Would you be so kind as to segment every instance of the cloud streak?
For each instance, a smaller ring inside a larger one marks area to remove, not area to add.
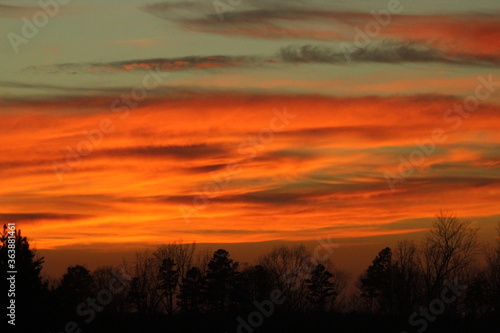
[[[334,49],[329,47],[312,45],[292,46],[285,47],[280,50],[280,57],[284,62],[301,63],[343,64],[347,62],[368,62],[396,64],[409,62],[418,63],[441,63],[457,65],[496,66],[500,64],[500,57],[488,57],[478,56],[471,54],[461,54],[449,55],[437,49],[432,48],[426,45],[411,43],[404,43],[392,41],[387,41],[380,43],[372,44],[359,48],[354,47],[348,50]]]
[[[33,66],[23,69],[28,72],[64,73],[73,74],[85,72],[90,73],[124,72],[133,71],[145,71],[149,70],[170,71],[199,70],[206,70],[230,67],[238,67],[258,64],[258,58],[247,56],[230,56],[215,55],[211,56],[192,56],[173,58],[162,58],[120,61],[105,63],[74,63],[58,64],[46,66]]]
[[[387,40],[382,42],[374,43],[361,47],[342,48],[308,44],[304,45],[291,45],[281,48],[278,52],[278,56],[231,56],[227,55],[207,56],[191,56],[175,58],[168,58],[132,60],[104,63],[82,63],[56,64],[48,66],[33,66],[23,69],[28,72],[39,72],[51,74],[60,73],[74,74],[81,73],[137,72],[156,70],[168,72],[172,71],[209,70],[236,68],[246,68],[255,69],[264,66],[269,68],[282,66],[289,63],[300,64],[344,64],[354,62],[364,63],[368,62],[392,64],[411,63],[441,63],[451,65],[491,67],[497,67],[500,63],[500,55],[488,56],[464,53],[449,54],[432,46],[411,42],[402,42],[394,40]],[[26,84],[11,82],[1,82],[0,84],[5,86],[23,88],[37,88],[31,84]],[[59,88],[51,85],[42,85],[38,87],[53,90]],[[70,90],[74,88],[59,87],[60,90]]]

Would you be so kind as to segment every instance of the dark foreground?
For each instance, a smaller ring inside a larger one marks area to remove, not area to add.
[[[421,323],[412,327],[408,322],[408,318],[401,318],[389,316],[358,314],[299,314],[295,315],[275,313],[269,317],[256,316],[248,320],[248,314],[184,316],[180,315],[170,318],[165,315],[114,314],[100,313],[92,322],[88,324],[75,318],[44,318],[27,320],[22,322],[18,321],[16,332],[52,332],[56,333],[113,332],[146,332],[150,333],[163,332],[214,332],[227,333],[234,332],[238,333],[281,332],[341,332],[358,333],[375,332],[393,333],[409,332],[419,332],[488,333],[500,333],[500,319],[491,317],[479,319],[469,318],[455,318],[439,317],[433,322],[428,322],[426,327]]]

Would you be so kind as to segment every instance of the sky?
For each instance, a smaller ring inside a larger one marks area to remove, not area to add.
[[[0,217],[3,222],[15,222],[42,252],[62,255],[65,251],[122,252],[174,241],[241,244],[249,242],[312,241],[328,237],[343,243],[361,247],[421,235],[442,208],[481,227],[481,238],[490,241],[495,237],[494,227],[500,220],[500,15],[500,2],[493,0],[298,1],[224,0],[188,1],[0,0]]]

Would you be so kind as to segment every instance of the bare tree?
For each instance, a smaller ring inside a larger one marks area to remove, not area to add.
[[[419,268],[418,254],[418,249],[414,241],[403,240],[398,242],[394,251],[393,266],[393,284],[392,289],[397,307],[397,312],[404,314],[412,312],[417,304],[420,296],[422,274]]]
[[[283,293],[288,301],[282,307],[292,311],[299,311],[306,310],[309,306],[308,296],[310,292],[307,286],[306,280],[311,280],[313,269],[319,264],[323,265],[332,275],[329,279],[332,283],[333,292],[338,297],[330,297],[326,300],[325,309],[330,310],[338,308],[341,301],[344,301],[346,287],[350,278],[349,274],[336,268],[334,264],[329,260],[322,260],[320,264],[307,249],[301,243],[300,245],[290,246],[283,245],[276,247],[269,252],[258,259],[258,264],[271,273],[273,284],[273,288],[279,288]]]
[[[301,265],[304,260],[311,255],[306,249],[304,245],[300,245],[294,246],[288,247],[290,246],[283,245],[273,248],[269,253],[264,255],[259,258],[259,263],[263,266],[269,269],[273,272],[279,277],[285,276],[288,272],[292,271]]]
[[[157,271],[160,275],[158,280],[161,280],[162,287],[158,291],[163,306],[163,310],[170,314],[176,311],[177,297],[180,291],[179,286],[183,278],[185,278],[188,270],[192,267],[196,245],[195,243],[184,243],[180,242],[173,242],[159,246],[152,254],[155,260],[154,264],[157,266]],[[170,268],[162,267],[165,262],[172,263],[175,267],[175,275]],[[168,276],[168,288],[165,289],[165,280]],[[175,281],[171,280],[173,276],[177,280]],[[168,274],[165,272],[171,272]]]
[[[127,269],[132,273],[133,277],[131,283],[129,294],[129,299],[133,306],[138,312],[151,313],[160,312],[161,296],[160,289],[159,268],[158,261],[148,249],[147,251],[137,253],[131,269]]]
[[[116,286],[116,274],[119,270],[111,266],[100,266],[95,269],[92,274],[97,291],[109,289],[111,284],[114,287],[118,288],[119,292],[113,292],[112,302],[104,307],[104,311],[109,312],[115,312],[115,313],[127,311],[126,301],[126,297],[128,290],[128,285]]]
[[[192,267],[193,259],[196,247],[196,243],[190,243],[174,242],[159,246],[154,252],[153,254],[160,264],[166,259],[171,259],[175,262],[177,269],[179,273],[179,278],[185,277],[188,270]]]
[[[212,257],[212,255],[215,251],[211,248],[205,248],[205,249],[197,251],[194,262],[193,266],[197,267],[203,272],[207,271],[208,269],[208,265]]]
[[[427,299],[429,301],[438,296],[443,286],[445,280],[452,280],[456,278],[460,278],[465,269],[472,263],[479,250],[479,244],[477,240],[477,235],[478,229],[472,227],[470,221],[461,221],[452,213],[441,211],[437,216],[432,228],[429,232],[423,243],[422,250],[422,257],[420,261],[420,266],[422,270]]]
[[[331,279],[334,285],[334,292],[336,293],[337,297],[330,299],[330,304],[328,304],[328,311],[334,311],[341,312],[345,310],[347,306],[348,300],[346,293],[347,287],[349,282],[351,278],[351,274],[345,271],[341,270],[337,268],[329,261],[330,264],[324,264],[330,272],[332,272],[333,276]]]
[[[492,311],[498,315],[500,314],[500,222],[497,227],[498,236],[496,242],[496,248],[491,251],[490,252],[487,257],[487,266],[485,276],[488,294],[490,295],[490,301],[489,301]]]
[[[270,252],[260,257],[258,261],[260,265],[269,270],[272,274],[275,288],[279,288],[284,294],[287,300],[286,304],[283,307],[293,311],[298,310],[303,310],[308,306],[307,297],[308,291],[306,285],[305,279],[307,279],[316,263],[311,255],[302,244],[290,247],[283,245],[275,248]]]

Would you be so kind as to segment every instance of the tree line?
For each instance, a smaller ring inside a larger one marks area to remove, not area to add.
[[[148,314],[161,313],[171,316],[178,313],[185,314],[214,314],[243,312],[251,309],[254,300],[261,301],[269,299],[273,290],[279,289],[286,300],[282,307],[282,311],[331,311],[340,310],[339,295],[343,294],[348,282],[349,275],[329,264],[314,263],[310,261],[311,255],[303,245],[290,247],[281,246],[260,257],[256,265],[242,265],[231,258],[230,254],[224,249],[219,249],[211,254],[207,252],[195,254],[196,244],[172,243],[158,247],[155,251],[138,252],[132,262],[124,262],[120,268],[108,267],[100,267],[92,272],[80,265],[70,267],[60,280],[50,290],[60,310],[74,309],[91,295],[96,295],[98,291],[108,288],[109,282],[117,273],[125,275],[128,279],[126,289],[118,295],[114,295],[111,303],[103,307],[102,311],[144,313]]]
[[[254,310],[254,303],[270,299],[272,292],[278,290],[285,301],[276,308],[279,317],[284,314],[312,315],[355,314],[408,317],[416,323],[420,317],[429,318],[421,309],[434,306],[445,296],[454,301],[445,304],[445,308],[439,310],[440,315],[452,318],[498,318],[500,314],[500,239],[493,249],[478,242],[478,230],[467,221],[461,221],[451,213],[441,212],[435,219],[433,226],[419,244],[406,240],[399,241],[395,248],[383,248],[363,274],[354,281],[355,290],[347,290],[351,275],[336,268],[332,260],[315,258],[303,245],[289,246],[282,245],[259,257],[254,264],[241,264],[233,259],[225,249],[219,249],[215,252],[197,251],[196,244],[170,243],[157,248],[136,253],[134,258],[115,267],[105,266],[92,271],[81,265],[70,266],[61,278],[50,282],[42,278],[41,273],[44,259],[38,257],[26,238],[17,230],[16,240],[18,279],[17,284],[19,321],[29,321],[35,314],[49,322],[52,318],[63,326],[59,331],[64,332],[66,319],[82,324],[73,328],[74,333],[97,317],[118,314],[167,318],[192,318],[205,317],[222,318],[226,315],[243,315]],[[7,234],[4,226],[0,250],[0,262],[3,274],[7,273]],[[451,294],[445,287],[455,285],[462,286],[459,293]],[[1,280],[7,289],[6,279]]]
[[[381,250],[372,263],[357,281],[358,292],[355,296],[354,307],[362,311],[373,313],[408,315],[431,303],[444,297],[446,287],[453,283],[463,289],[445,309],[446,314],[454,316],[465,316],[480,317],[500,314],[500,223],[497,229],[498,235],[496,247],[492,249],[479,242],[477,237],[479,229],[472,227],[470,221],[461,221],[452,213],[441,212],[436,218],[431,229],[420,244],[406,240],[399,241],[394,250],[388,247]]]

